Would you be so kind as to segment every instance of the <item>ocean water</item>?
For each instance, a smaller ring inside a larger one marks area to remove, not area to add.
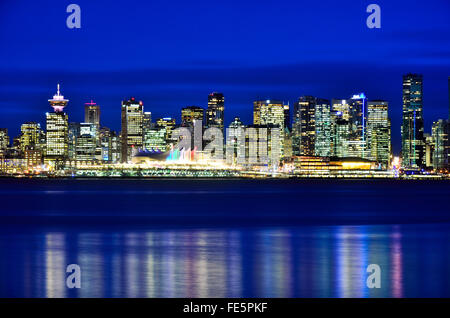
[[[66,180],[0,179],[0,297],[450,297],[450,216],[449,209],[450,181],[418,181],[280,180],[181,180],[177,179],[125,180]],[[66,266],[77,263],[81,270],[81,289],[69,289],[66,285]],[[381,287],[372,289],[367,287],[367,266],[377,264],[381,270]]]

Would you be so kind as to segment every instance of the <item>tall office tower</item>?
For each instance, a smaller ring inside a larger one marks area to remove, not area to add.
[[[136,151],[143,147],[143,120],[144,122],[143,102],[141,101],[138,102],[133,96],[128,100],[122,102],[121,115],[121,124],[122,128],[121,132],[122,138],[122,162],[128,162],[132,158],[133,150]]]
[[[315,156],[328,157],[332,155],[331,144],[331,131],[332,127],[331,122],[331,114],[330,101],[325,99],[316,99],[315,116],[315,135],[316,135],[314,152]]]
[[[423,77],[419,74],[408,74],[403,76],[403,119],[401,131],[402,133],[402,165],[406,168],[421,168],[425,166],[425,160],[424,155],[425,151],[424,146],[424,132],[423,109]]]
[[[164,127],[158,127],[152,128],[144,131],[144,149],[151,152],[164,152],[167,150],[166,133],[166,128]]]
[[[98,128],[97,124],[93,123],[79,123],[79,134],[76,139],[75,156],[76,160],[81,161],[96,160],[97,136],[99,135]]]
[[[333,138],[333,155],[340,158],[344,158],[349,157],[349,139],[350,125],[349,121],[344,119],[340,116],[334,116],[333,121],[334,123],[332,132]]]
[[[223,132],[224,126],[224,95],[221,93],[214,92],[208,95],[208,107],[206,111],[206,122],[205,124],[207,128],[214,127],[221,129]]]
[[[362,94],[353,95],[352,98],[347,101],[349,105],[349,130],[349,144],[348,155],[351,157],[364,158],[368,158],[367,143],[367,134],[366,130],[367,120],[367,99],[364,93],[360,93]]]
[[[425,165],[427,169],[432,169],[433,167],[434,146],[434,140],[432,135],[426,133],[424,134],[425,142]]]
[[[449,135],[450,133],[450,120],[440,120],[433,123],[432,130],[432,134],[434,146],[433,161],[433,167],[436,169],[449,169],[450,167],[449,163],[450,149]]]
[[[294,106],[293,140],[293,155],[314,156],[315,152],[316,128],[316,122],[315,115],[317,98],[311,96],[301,96]]]
[[[57,88],[57,93],[53,97],[53,99],[49,99],[50,106],[55,110],[51,113],[46,113],[46,158],[49,160],[62,160],[68,157],[68,115],[64,113],[64,109],[69,101],[60,93],[60,86],[58,83]]]
[[[226,132],[226,136],[227,154],[226,152],[227,159],[227,163],[230,164],[235,165],[239,163],[238,156],[241,155],[241,160],[244,161],[245,159],[245,127],[239,117],[235,117],[228,127]]]
[[[204,117],[204,109],[200,107],[196,106],[190,106],[182,108],[181,113],[181,126],[186,127],[193,127],[194,119],[203,123]]]
[[[0,153],[5,152],[6,150],[9,146],[10,142],[7,128],[0,128]]]
[[[176,141],[172,137],[172,132],[175,128],[176,126],[176,122],[175,118],[167,117],[163,118],[161,118],[157,119],[156,123],[156,127],[159,128],[165,128],[166,132],[165,137],[167,143],[172,143]]]
[[[289,102],[288,104],[283,106],[284,108],[284,127],[286,132],[286,128],[290,133],[292,129],[291,126],[291,120],[290,109]]]
[[[19,137],[20,142],[20,149],[23,154],[27,148],[32,148],[36,150],[41,149],[43,145],[41,143],[43,136],[43,132],[39,123],[32,122],[28,122],[21,125],[21,133]]]
[[[89,123],[96,124],[99,128],[100,126],[100,106],[95,103],[91,100],[91,102],[87,103],[85,103],[85,123]]]
[[[101,161],[110,162],[112,161],[111,150],[111,130],[107,127],[102,127],[99,132],[100,148],[100,159]]]
[[[380,100],[368,101],[367,130],[367,144],[368,158],[382,164],[384,168],[388,168],[389,166],[391,154],[391,122],[388,115],[388,102]]]
[[[348,121],[350,117],[350,106],[347,99],[332,99],[332,111],[341,119],[346,120]]]
[[[285,117],[284,112],[284,107],[283,102],[279,101],[271,100],[267,100],[261,104],[260,113],[260,125],[279,128],[282,133],[284,130]]]
[[[150,129],[152,128],[152,116],[151,112],[144,112],[143,119],[143,130]]]

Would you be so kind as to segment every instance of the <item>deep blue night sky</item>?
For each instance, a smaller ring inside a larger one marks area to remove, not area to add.
[[[148,1],[50,0],[32,1],[0,0],[0,104],[1,110],[0,127],[10,128],[12,137],[18,134],[20,124],[26,121],[45,122],[44,112],[51,110],[46,100],[55,93],[57,81],[61,83],[63,95],[70,100],[67,110],[70,121],[83,121],[83,103],[93,98],[102,108],[102,124],[117,130],[120,126],[120,101],[133,95],[144,102],[145,110],[153,112],[153,117],[174,116],[179,121],[181,107],[189,105],[206,106],[208,93],[221,90],[226,96],[226,124],[237,115],[250,124],[252,116],[252,101],[259,98],[276,98],[293,103],[300,95],[313,95],[325,98],[349,98],[352,94],[364,91],[369,99],[384,99],[389,100],[395,151],[399,151],[401,112],[401,82],[403,73],[414,72],[424,74],[424,102],[425,130],[429,132],[432,121],[448,117],[448,101],[447,78],[450,74],[450,0],[369,0],[330,0],[312,1],[262,0],[220,1],[208,0],[175,1],[152,0]],[[374,2],[381,6],[382,29],[366,28],[366,6]],[[75,2],[81,6],[81,29],[67,29],[66,24],[66,6]]]

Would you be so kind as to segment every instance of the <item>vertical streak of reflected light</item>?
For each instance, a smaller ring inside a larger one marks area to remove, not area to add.
[[[65,250],[65,235],[61,233],[47,233],[45,236],[46,247],[45,245],[46,265],[46,298],[61,298],[66,296],[66,273]]]
[[[403,275],[402,252],[402,245],[401,241],[402,237],[398,227],[396,227],[392,236],[391,258],[392,262],[391,279],[392,288],[391,289],[393,297],[399,298],[403,297]]]

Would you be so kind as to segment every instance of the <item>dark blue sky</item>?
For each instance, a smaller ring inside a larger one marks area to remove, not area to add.
[[[450,1],[446,0],[340,0],[303,1],[297,0],[183,1],[151,0],[147,1],[49,0],[32,1],[0,0],[0,7],[0,127],[9,127],[13,136],[18,134],[20,124],[26,121],[45,122],[44,112],[51,110],[47,101],[55,92],[57,82],[61,82],[63,95],[70,100],[67,110],[70,121],[83,121],[83,104],[92,98],[102,106],[102,124],[117,130],[120,126],[120,101],[130,96],[143,100],[146,111],[151,111],[154,117],[173,116],[179,120],[181,107],[189,105],[206,106],[208,92],[222,91],[226,98],[226,123],[238,116],[250,124],[252,116],[252,101],[259,98],[274,98],[292,102],[302,95],[313,95],[324,98],[346,98],[363,90],[370,99],[385,99],[389,101],[393,127],[394,149],[399,152],[401,112],[401,88],[402,74],[409,72],[423,73],[424,77],[424,112],[427,132],[433,120],[448,117],[448,103],[447,78],[450,74]],[[372,2],[381,6],[382,29],[366,28],[366,8]],[[66,8],[72,2],[81,6],[81,29],[67,29],[66,24]]]

